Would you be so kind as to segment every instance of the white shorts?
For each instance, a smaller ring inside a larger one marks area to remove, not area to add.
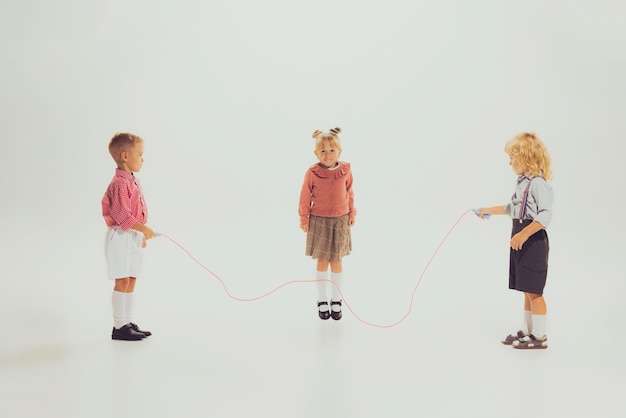
[[[144,249],[142,247],[144,236],[141,232],[131,229],[124,231],[120,228],[108,228],[105,241],[105,253],[108,269],[108,276],[110,280],[131,277],[138,278],[141,272]]]

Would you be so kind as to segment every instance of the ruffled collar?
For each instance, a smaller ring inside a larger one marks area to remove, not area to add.
[[[317,177],[322,178],[328,178],[332,176],[333,178],[338,179],[346,175],[350,172],[350,164],[348,163],[339,161],[339,165],[337,168],[329,169],[322,166],[318,163],[310,167],[310,169]]]

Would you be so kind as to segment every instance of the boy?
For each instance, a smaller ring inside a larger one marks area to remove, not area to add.
[[[116,133],[110,141],[108,150],[118,167],[102,199],[102,214],[108,228],[105,244],[105,253],[107,261],[109,279],[115,280],[112,303],[114,326],[112,332],[112,340],[138,341],[152,334],[148,331],[142,330],[132,322],[132,311],[135,282],[141,271],[143,250],[146,246],[146,240],[156,237],[155,232],[146,225],[148,212],[139,182],[134,176],[134,172],[139,172],[143,163],[143,141],[139,136],[129,133]]]
[[[509,267],[509,288],[522,292],[524,296],[524,314],[522,327],[516,332],[506,336],[502,343],[520,349],[543,349],[548,348],[546,326],[547,307],[543,294],[547,279],[549,251],[549,241],[546,229],[551,222],[553,197],[552,186],[547,182],[552,179],[551,158],[541,139],[532,133],[523,132],[506,143],[505,150],[510,159],[510,165],[518,177],[514,194],[508,204],[479,209],[479,215],[482,219],[487,215],[508,215],[513,219],[510,244]]]

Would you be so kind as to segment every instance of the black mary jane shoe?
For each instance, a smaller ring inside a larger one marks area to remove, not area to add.
[[[317,307],[318,305],[318,310],[319,318],[323,320],[326,320],[330,318],[331,314],[330,315],[330,310],[324,310],[326,311],[319,310],[319,307],[324,305],[328,306],[328,302],[324,301],[322,302],[318,302]]]
[[[342,310],[341,312],[342,301],[331,301],[331,307],[332,309],[332,305],[339,305],[340,310],[339,311],[335,311],[331,309],[331,315],[334,320],[340,320],[342,317]]]

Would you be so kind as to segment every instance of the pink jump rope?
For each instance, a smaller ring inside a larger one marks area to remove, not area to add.
[[[236,301],[243,302],[250,302],[259,300],[264,298],[291,284],[300,283],[328,282],[338,288],[345,306],[354,316],[359,321],[367,325],[379,328],[392,328],[400,324],[408,317],[412,310],[416,292],[426,272],[451,233],[465,216],[470,212],[474,212],[477,216],[481,213],[476,209],[471,209],[464,212],[456,221],[448,231],[437,247],[421,273],[411,294],[409,306],[405,314],[398,320],[390,324],[376,324],[362,319],[350,306],[340,288],[331,280],[292,280],[284,283],[265,293],[255,297],[249,298],[241,298],[234,295],[229,291],[223,279],[203,264],[183,246],[166,234],[156,232],[156,236],[162,236],[170,241],[188,255],[193,261],[217,280],[222,286],[227,296]],[[491,215],[483,215],[484,219],[489,219]]]

